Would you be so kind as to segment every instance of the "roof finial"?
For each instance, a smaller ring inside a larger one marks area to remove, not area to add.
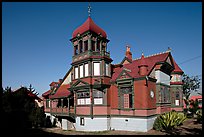
[[[171,52],[171,49],[172,48],[168,47],[167,52]]]
[[[142,52],[142,56],[144,56],[143,50]]]
[[[88,11],[89,17],[91,13],[91,7],[89,2]]]

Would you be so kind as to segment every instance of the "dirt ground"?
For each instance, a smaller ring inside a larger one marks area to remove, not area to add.
[[[73,131],[65,131],[59,128],[46,128],[42,130],[50,134],[66,135],[202,135],[202,124],[196,123],[196,119],[191,118],[193,119],[188,119],[179,127],[178,127],[172,131],[168,133],[164,132],[157,131],[152,129],[147,132],[143,132],[127,131],[107,131],[95,132],[91,132]]]

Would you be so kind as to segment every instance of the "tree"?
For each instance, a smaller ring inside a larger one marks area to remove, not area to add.
[[[26,87],[22,87],[14,92],[10,90],[12,89],[8,87],[3,90],[2,100],[3,112],[3,117],[2,117],[4,128],[9,128],[14,129],[18,128],[19,129],[29,128],[33,126],[37,127],[39,126],[43,126],[43,124],[45,120],[45,115],[43,107],[41,108],[36,105],[35,98],[28,93],[30,92]],[[31,91],[33,91],[32,86],[30,86]]]
[[[200,87],[200,80],[198,76],[191,76],[191,77],[186,74],[184,74],[182,79],[183,83],[183,89],[184,101],[186,105],[187,109],[189,109],[190,102],[189,101],[189,96],[190,96],[192,92],[197,92]]]
[[[35,91],[35,90],[30,83],[28,90],[32,93],[36,95],[40,94],[36,92]]]

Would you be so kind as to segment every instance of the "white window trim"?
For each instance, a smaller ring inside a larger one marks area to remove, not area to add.
[[[82,68],[84,68],[83,64],[79,66],[80,76],[79,75],[80,78],[84,77],[84,69]]]
[[[98,62],[93,62],[93,72],[94,76],[100,76],[101,75],[100,70],[100,64],[102,63]],[[98,65],[95,65],[96,64]],[[97,70],[98,70],[98,71],[97,72]]]
[[[75,77],[73,78],[78,79],[79,78],[78,73],[78,69],[79,71],[78,67],[75,67],[74,71],[75,75]]]
[[[85,77],[89,76],[89,65],[90,64],[86,63],[84,65],[84,75]]]

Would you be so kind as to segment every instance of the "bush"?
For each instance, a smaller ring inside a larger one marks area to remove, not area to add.
[[[162,121],[159,115],[154,122],[153,127],[154,130],[161,131],[163,129],[162,126]]]
[[[197,122],[201,124],[202,124],[202,110],[203,109],[199,110],[196,112],[197,118]]]
[[[173,129],[178,126],[179,126],[185,121],[186,117],[183,113],[179,113],[174,111],[170,111],[172,112],[165,113],[158,116],[154,123],[153,128],[153,129],[158,130],[162,131],[161,130],[169,131]]]

